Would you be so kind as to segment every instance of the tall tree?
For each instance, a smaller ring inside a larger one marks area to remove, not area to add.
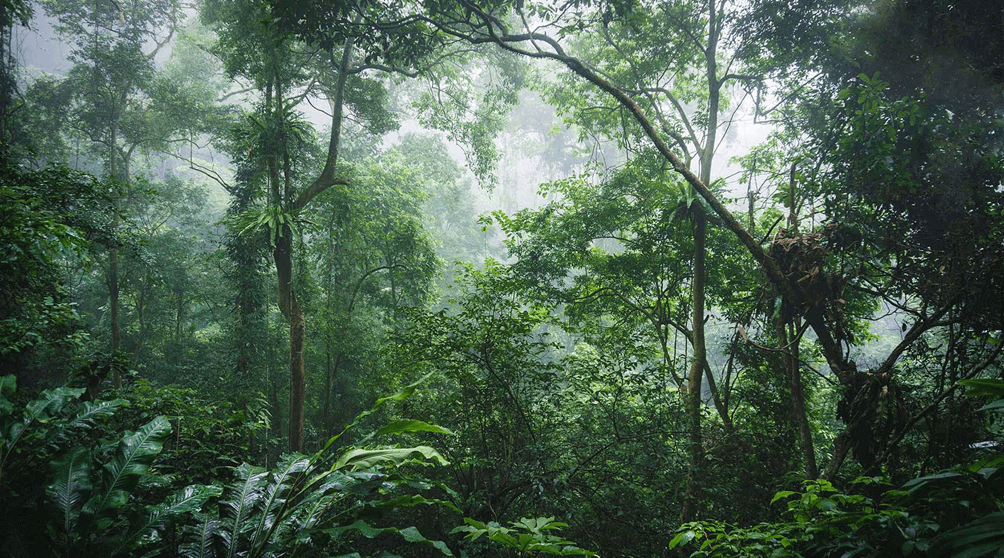
[[[124,8],[115,3],[89,2],[73,0],[53,0],[42,2],[46,12],[58,21],[57,31],[72,41],[71,59],[74,63],[66,81],[73,92],[70,126],[90,142],[104,165],[104,172],[112,179],[128,184],[130,180],[130,163],[137,148],[152,141],[163,141],[164,135],[153,133],[147,120],[148,108],[143,98],[154,81],[154,61],[158,53],[170,42],[181,15],[181,5],[173,0],[156,0],[134,3]],[[111,333],[110,352],[114,354],[121,349],[119,262],[119,246],[109,246],[106,273]],[[118,226],[121,200],[113,199],[114,226]],[[116,368],[114,380],[116,387],[121,387],[121,372]]]
[[[267,185],[268,206],[260,212],[256,222],[270,238],[278,285],[278,306],[290,326],[289,371],[290,376],[289,447],[294,452],[304,448],[305,400],[306,382],[304,360],[306,314],[295,288],[294,250],[297,222],[302,212],[320,194],[336,184],[349,185],[339,160],[344,119],[347,112],[365,120],[373,133],[384,133],[396,125],[381,103],[387,94],[379,82],[361,75],[373,66],[359,57],[354,36],[323,42],[320,53],[308,51],[268,15],[267,6],[210,2],[202,16],[217,29],[220,39],[218,50],[229,73],[247,79],[262,96],[257,118],[249,120],[257,136],[253,149],[244,155],[255,159]],[[310,143],[306,125],[295,112],[296,105],[313,94],[328,98],[331,120],[329,137],[319,173],[297,156]]]

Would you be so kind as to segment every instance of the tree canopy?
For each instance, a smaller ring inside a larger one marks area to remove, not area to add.
[[[1004,8],[978,1],[724,0],[530,0],[97,2],[47,0],[0,5],[0,280],[0,510],[0,553],[12,556],[876,556],[998,557],[1004,541],[1004,149]],[[68,49],[68,71],[31,67],[15,45],[43,17]]]

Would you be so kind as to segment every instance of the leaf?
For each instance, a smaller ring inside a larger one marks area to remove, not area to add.
[[[795,494],[795,491],[780,491],[775,494],[770,503],[770,505],[781,499],[783,499]]]
[[[991,396],[997,398],[1004,398],[1004,380],[986,379],[968,379],[966,380],[961,380],[957,383],[969,387],[968,394],[976,396]]]
[[[935,557],[948,556],[959,558],[972,558],[1000,556],[1001,549],[1004,548],[1004,512],[996,512],[977,519],[967,524],[945,532],[931,540],[929,556]]]
[[[59,512],[62,532],[68,534],[73,540],[81,535],[77,529],[81,508],[86,494],[92,487],[90,480],[91,465],[90,464],[91,456],[87,448],[78,447],[50,465],[55,471],[55,481],[46,487],[46,494],[48,501],[54,504]]]
[[[408,542],[417,543],[423,543],[432,546],[441,552],[444,556],[453,556],[452,551],[441,541],[428,539],[421,534],[415,526],[409,527],[402,529],[398,529],[394,527],[387,527],[381,528],[375,527],[362,520],[358,520],[349,525],[325,530],[325,532],[338,537],[349,531],[357,531],[365,537],[372,539],[382,534],[398,534]]]
[[[1004,399],[1001,399],[990,403],[977,410],[979,411],[984,411],[995,410],[1004,413]]]
[[[423,421],[410,419],[400,419],[392,422],[380,428],[375,435],[383,435],[396,434],[406,432],[417,432],[421,431],[438,433],[451,435],[455,435],[455,432],[440,426],[427,423]]]
[[[26,423],[36,420],[40,422],[47,422],[48,418],[59,412],[68,401],[78,398],[86,391],[82,388],[71,388],[61,387],[43,391],[37,399],[26,405],[24,413]]]
[[[219,496],[222,492],[222,488],[217,486],[201,485],[190,485],[185,487],[159,504],[147,507],[147,514],[145,520],[139,525],[131,529],[130,533],[121,541],[116,552],[124,550],[131,550],[159,539],[155,534],[155,529],[163,527],[165,519],[184,514],[197,514],[210,498]]]
[[[447,465],[448,461],[436,450],[427,446],[418,446],[409,448],[365,449],[354,449],[341,456],[331,468],[335,470],[350,467],[354,470],[366,469],[379,465],[397,465],[417,455],[436,462],[440,465]]]
[[[678,534],[670,541],[669,545],[669,549],[672,549],[682,544],[685,545],[692,541],[696,536],[696,532],[692,530],[688,530]]]
[[[302,456],[294,454],[285,456],[280,464],[280,470],[271,475],[271,481],[265,488],[265,495],[264,506],[259,518],[258,525],[252,537],[251,546],[252,551],[265,545],[278,524],[282,522],[284,518],[277,516],[286,502],[284,496],[291,487],[290,482],[300,473],[308,469],[310,461]]]
[[[87,402],[83,403],[83,409],[66,427],[71,428],[92,427],[97,420],[106,418],[112,415],[122,406],[128,404],[127,400],[123,399],[114,399],[116,400],[105,401]]]
[[[232,557],[237,551],[243,534],[252,529],[252,524],[247,521],[263,496],[263,485],[268,476],[268,472],[263,469],[244,463],[237,470],[238,478],[243,481],[224,502],[224,508],[227,512],[228,528],[219,532],[228,548],[227,556]]]
[[[377,399],[372,408],[363,412],[356,416],[352,422],[348,425],[338,434],[330,438],[320,450],[314,455],[314,459],[316,459],[331,447],[335,441],[360,422],[361,420],[375,412],[386,403],[392,401],[400,401],[406,399],[415,393],[417,387],[432,375],[431,373],[424,376],[415,382],[403,388],[398,392],[393,395]]]
[[[115,456],[103,469],[104,492],[93,496],[84,507],[84,513],[94,516],[99,516],[110,510],[118,509],[126,503],[140,479],[148,470],[154,460],[162,449],[162,441],[171,431],[170,422],[163,416],[158,416],[134,433],[128,433],[120,440]]]
[[[179,546],[179,553],[186,558],[213,558],[214,554],[212,550],[213,535],[220,530],[221,526],[219,521],[208,516],[203,516],[200,523],[194,530],[188,530],[198,535],[195,542],[183,544]]]

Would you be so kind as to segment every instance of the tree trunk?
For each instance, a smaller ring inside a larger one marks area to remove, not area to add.
[[[109,305],[111,336],[111,342],[110,351],[113,362],[121,346],[121,339],[119,313],[119,287],[118,283],[119,255],[117,245],[110,248],[107,284],[109,291]],[[109,177],[114,180],[118,178],[117,159],[116,155],[117,131],[113,125],[110,133],[111,143],[109,166]],[[119,201],[117,193],[112,201],[113,219],[112,227],[114,232],[120,226]],[[113,366],[113,380],[115,389],[120,389],[122,385],[122,374],[118,366]]]
[[[305,315],[296,298],[292,283],[292,232],[288,226],[283,226],[276,240],[273,255],[278,277],[278,301],[280,309],[290,326],[289,368],[290,372],[290,403],[288,428],[289,432],[289,450],[294,453],[303,451],[305,375],[303,356],[303,349],[305,337]]]
[[[802,454],[806,479],[816,479],[819,475],[815,456],[811,430],[807,417],[800,367],[800,340],[796,339],[797,331],[795,318],[779,318],[777,322],[777,332],[779,345],[782,349],[782,357],[785,369],[794,421],[798,433],[800,447]]]
[[[689,373],[686,406],[688,420],[689,462],[683,506],[681,517],[684,522],[693,521],[696,516],[696,508],[700,495],[700,468],[703,458],[703,445],[701,427],[702,381],[706,360],[706,350],[704,326],[706,217],[700,210],[694,213],[694,267],[693,290],[693,342],[694,350]]]

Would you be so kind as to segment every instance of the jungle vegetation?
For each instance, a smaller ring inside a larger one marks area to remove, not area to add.
[[[1004,557],[1004,6],[959,0],[3,0],[0,17],[0,556],[495,557],[545,556]],[[48,28],[67,56],[55,66],[24,46]]]

